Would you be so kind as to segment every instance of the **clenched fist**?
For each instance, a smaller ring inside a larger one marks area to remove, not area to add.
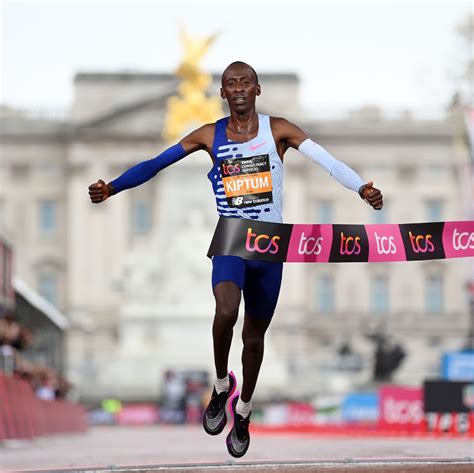
[[[92,203],[99,203],[104,201],[112,195],[114,194],[112,186],[106,184],[103,180],[99,179],[96,183],[91,184],[88,189],[89,189],[89,195]]]
[[[383,196],[379,189],[373,187],[373,182],[369,181],[364,187],[359,190],[359,193],[362,199],[364,200],[375,209],[378,210],[382,209],[383,205]]]

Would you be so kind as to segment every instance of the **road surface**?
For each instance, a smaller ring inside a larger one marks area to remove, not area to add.
[[[85,434],[64,435],[40,439],[32,442],[10,442],[0,447],[0,471],[5,472],[30,470],[81,472],[127,472],[144,473],[169,472],[207,472],[226,473],[254,471],[260,473],[274,472],[363,473],[419,472],[442,473],[474,473],[474,443],[472,439],[370,438],[334,438],[312,435],[253,434],[250,448],[246,456],[238,460],[233,459],[228,455],[225,444],[225,434],[215,437],[207,436],[199,426],[154,426],[150,427],[93,427]]]

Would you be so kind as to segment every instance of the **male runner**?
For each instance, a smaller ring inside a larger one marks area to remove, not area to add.
[[[120,192],[146,182],[167,166],[198,150],[206,150],[214,164],[208,175],[214,190],[218,214],[224,217],[242,218],[273,222],[282,222],[282,195],[283,157],[289,147],[297,149],[303,154],[326,169],[338,182],[356,192],[375,209],[382,209],[382,193],[370,182],[366,183],[350,168],[333,157],[323,148],[311,140],[303,130],[283,118],[270,117],[258,114],[256,110],[256,97],[260,95],[261,90],[255,70],[244,62],[234,62],[224,70],[222,77],[221,97],[228,102],[231,115],[194,131],[153,159],[139,163],[108,184],[101,180],[88,187],[92,203],[99,203]],[[233,457],[242,457],[248,449],[250,441],[248,428],[251,410],[251,400],[256,384],[264,352],[264,335],[271,321],[278,299],[282,274],[282,263],[245,260],[234,256],[214,256],[212,262],[212,285],[216,306],[213,327],[213,341],[216,376],[212,397],[203,417],[204,430],[211,435],[222,433],[227,421],[225,406],[236,389],[236,379],[232,372],[228,373],[228,357],[242,293],[245,304],[242,359],[243,379],[241,394],[232,398],[230,408],[233,418],[233,426],[226,440],[228,451]]]

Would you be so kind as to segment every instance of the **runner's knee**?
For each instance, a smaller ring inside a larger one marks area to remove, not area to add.
[[[244,331],[242,335],[243,344],[246,349],[252,351],[252,352],[256,352],[260,350],[264,343],[264,335],[262,334],[258,334],[254,333],[250,334],[245,331]]]
[[[226,302],[220,302],[222,303],[217,302],[216,307],[215,320],[226,325],[230,325],[234,326],[237,321],[238,317],[238,312],[239,306],[234,304],[230,304]]]

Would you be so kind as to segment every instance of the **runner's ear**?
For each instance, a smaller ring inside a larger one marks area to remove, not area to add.
[[[223,88],[220,88],[220,94],[222,99],[226,99],[226,97],[225,92]]]
[[[259,96],[261,93],[261,89],[260,84],[257,84],[256,89],[256,96]]]

